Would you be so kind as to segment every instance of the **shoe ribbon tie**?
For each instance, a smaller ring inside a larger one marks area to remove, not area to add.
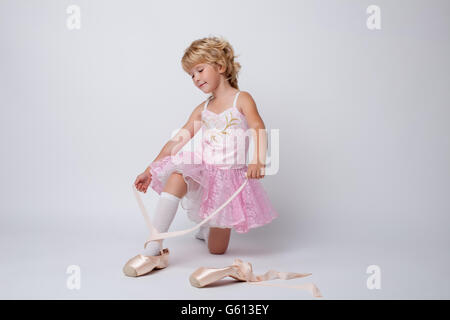
[[[160,233],[151,223],[148,213],[141,198],[141,197],[134,184],[133,185],[133,190],[142,214],[150,231],[150,235],[148,239],[144,245],[144,250],[148,243],[152,241],[158,241],[162,250],[162,240],[168,238],[176,237],[184,235],[196,230],[204,224],[210,220],[217,214],[230,202],[241,192],[247,183],[248,179],[245,174],[245,180],[241,186],[237,189],[229,199],[206,218],[202,221],[193,227],[188,229],[177,231]]]
[[[262,275],[254,275],[251,263],[242,261],[242,260],[236,258],[233,264],[237,269],[239,273],[242,277],[248,284],[278,287],[301,289],[309,291],[315,297],[323,297],[318,287],[313,283],[309,283],[298,285],[286,285],[266,283],[261,283],[261,281],[265,281],[277,279],[287,280],[304,277],[312,275],[312,273],[304,273],[284,272],[280,272],[273,270],[268,271]]]
[[[263,275],[255,276],[253,273],[251,264],[248,262],[244,262],[239,259],[235,259],[234,265],[238,268],[246,280],[245,281],[250,284],[290,288],[303,289],[310,291],[314,297],[323,297],[315,284],[311,283],[291,286],[287,285],[260,283],[263,281],[278,279],[289,280],[289,279],[305,277],[313,274],[311,273],[306,273],[280,272],[274,270],[270,270]],[[163,239],[181,236],[189,233],[198,229],[210,220],[216,215],[230,202],[240,193],[248,182],[248,178],[246,174],[244,174],[245,180],[239,188],[232,194],[230,198],[205,219],[193,227],[184,230],[160,233],[152,224],[147,211],[140,195],[134,184],[133,184],[132,188],[140,209],[148,228],[150,231],[150,235],[148,239],[144,244],[144,250],[150,241],[158,241],[162,251],[162,243]]]

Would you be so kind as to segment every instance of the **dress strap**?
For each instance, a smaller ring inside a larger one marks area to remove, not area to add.
[[[237,99],[239,95],[240,91],[238,91],[235,96],[233,104],[234,109],[236,106]]]
[[[204,110],[206,110],[208,104],[212,97],[213,96],[209,96],[206,101],[204,105]]]
[[[238,91],[235,96],[233,103],[233,106],[235,109],[236,105],[237,99],[239,95],[240,91]],[[208,97],[204,105],[204,110],[206,110],[208,104],[212,97],[211,95],[210,97]]]

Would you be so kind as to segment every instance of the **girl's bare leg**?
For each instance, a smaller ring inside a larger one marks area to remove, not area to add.
[[[187,192],[187,186],[181,173],[175,172],[173,172],[168,179],[163,189],[163,192],[166,192],[174,195],[180,198],[182,198]]]
[[[228,247],[229,241],[230,240],[231,228],[223,228],[211,227],[209,232],[208,245],[209,252],[212,254],[224,254],[226,251]]]

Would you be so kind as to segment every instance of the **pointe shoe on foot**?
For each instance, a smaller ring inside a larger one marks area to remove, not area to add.
[[[168,267],[169,249],[167,248],[160,250],[160,254],[156,256],[146,256],[139,254],[128,261],[123,267],[123,271],[126,276],[135,277],[141,276],[149,273],[154,269],[162,269]]]

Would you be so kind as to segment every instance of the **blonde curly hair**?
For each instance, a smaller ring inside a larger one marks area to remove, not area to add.
[[[217,64],[215,65],[227,67],[224,73],[226,78],[232,87],[238,89],[238,73],[242,66],[234,60],[236,57],[233,49],[229,42],[224,37],[209,36],[193,41],[190,45],[184,52],[184,54],[181,60],[182,67],[188,74],[195,65],[202,63]]]

